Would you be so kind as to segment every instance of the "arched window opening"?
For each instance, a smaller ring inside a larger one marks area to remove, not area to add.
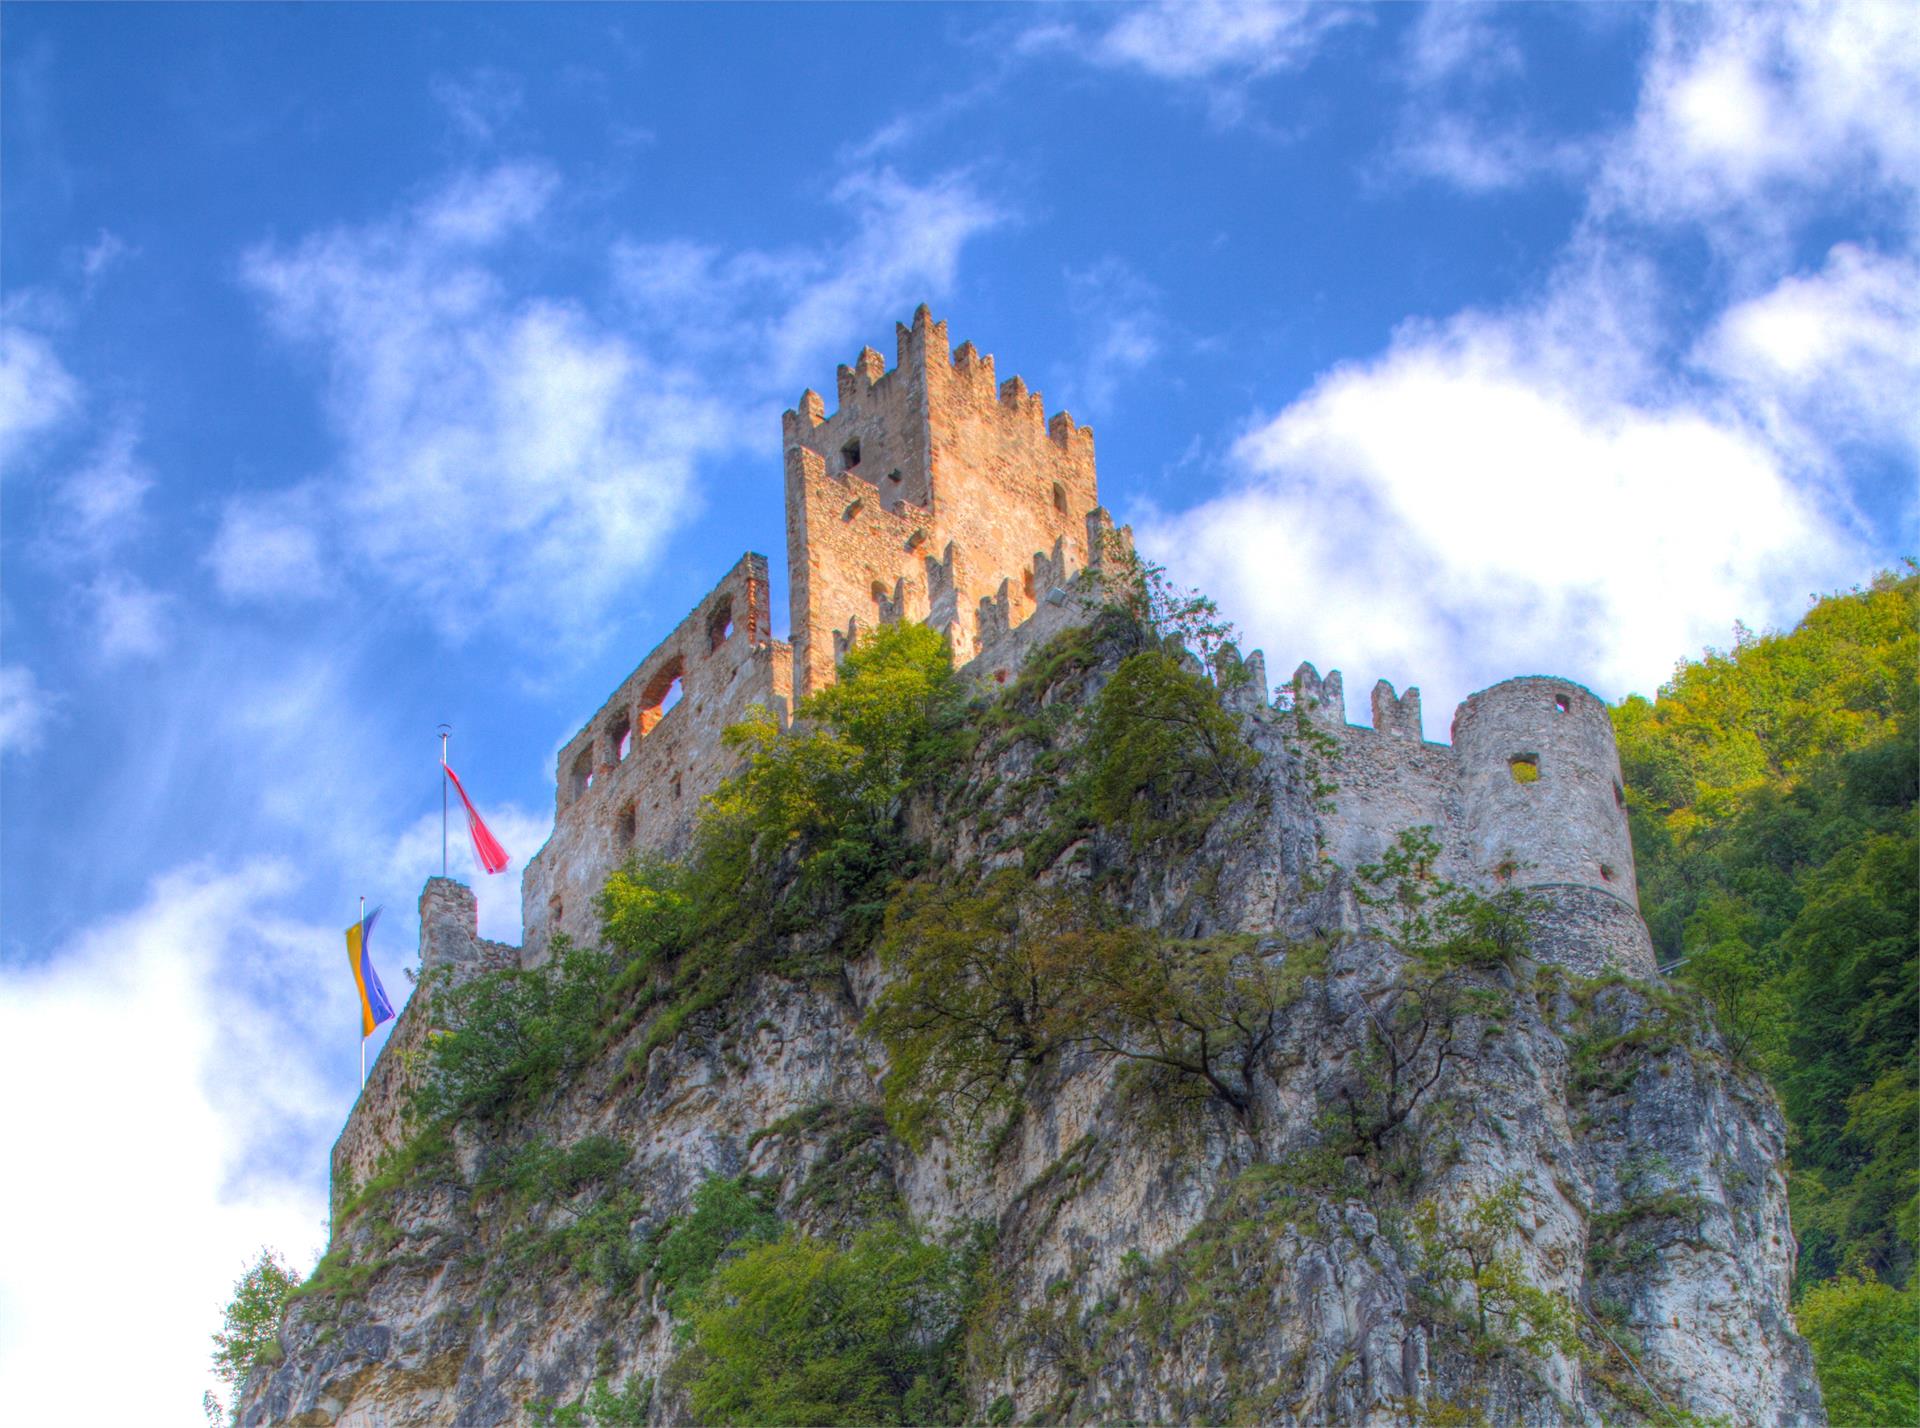
[[[1528,784],[1538,781],[1540,774],[1538,754],[1515,754],[1510,760],[1510,773],[1515,783]]]
[[[632,737],[632,727],[630,714],[623,710],[615,716],[608,726],[607,733],[608,742],[611,749],[614,763],[623,762],[631,751]]]
[[[590,746],[579,751],[570,768],[568,778],[569,802],[578,799],[588,791],[592,784],[594,776],[593,752]]]
[[[725,599],[717,604],[709,617],[708,626],[709,651],[717,650],[732,635],[734,628],[731,599]]]
[[[852,471],[859,466],[861,459],[861,449],[859,440],[854,440],[841,447],[842,471]]]
[[[1570,697],[1563,693],[1554,695],[1554,701],[1557,712],[1563,714],[1569,712],[1571,705]]]
[[[641,697],[639,716],[641,734],[646,736],[679,702],[683,692],[682,675],[684,666],[677,656],[661,669],[647,685]]]
[[[615,837],[616,847],[623,853],[631,849],[635,842],[637,834],[637,811],[635,803],[629,802],[621,810],[616,820],[615,829]]]
[[[1052,487],[1052,495],[1053,503],[1057,511],[1064,514],[1068,509],[1066,493],[1061,483],[1055,482]]]

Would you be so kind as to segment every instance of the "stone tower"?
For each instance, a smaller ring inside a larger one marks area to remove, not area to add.
[[[837,410],[828,416],[822,398],[810,389],[783,419],[795,697],[831,682],[836,661],[862,629],[902,619],[926,623],[950,637],[956,663],[965,663],[993,636],[1024,621],[1050,587],[1091,562],[1089,522],[1098,508],[1092,431],[1062,412],[1046,418],[1041,397],[1016,376],[997,383],[993,359],[967,343],[950,352],[947,328],[922,305],[909,326],[897,325],[897,365],[889,371],[880,353],[869,347],[837,374]]]

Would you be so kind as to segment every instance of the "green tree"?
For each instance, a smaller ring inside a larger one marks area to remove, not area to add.
[[[1795,630],[1779,634],[1740,632],[1734,647],[1681,666],[1656,701],[1631,698],[1615,711],[1643,908],[1663,961],[1706,994],[1731,1053],[1773,1077],[1794,1128],[1791,1205],[1802,1246],[1796,1281],[1802,1290],[1844,1269],[1870,1271],[1893,1284],[1906,1282],[1920,1235],[1920,876],[1920,576],[1910,570],[1817,602]]]
[[[897,1225],[863,1231],[845,1250],[804,1236],[791,1236],[749,1250],[718,1268],[692,1313],[691,1408],[698,1421],[750,1425],[922,1424],[963,1421],[964,1407],[957,1375],[958,1345],[969,1297],[968,1264],[963,1253],[921,1239]]]
[[[1419,1270],[1431,1297],[1458,1311],[1457,1298],[1465,1292],[1476,1352],[1484,1355],[1508,1347],[1534,1356],[1552,1351],[1575,1352],[1579,1344],[1570,1302],[1539,1288],[1528,1279],[1513,1243],[1519,1230],[1526,1197],[1522,1181],[1516,1176],[1457,1207],[1431,1197],[1417,1206],[1411,1221]]]
[[[971,1127],[990,1111],[1012,1108],[1033,1072],[1066,1048],[1152,1069],[1163,1091],[1215,1100],[1252,1127],[1257,1069],[1308,975],[1321,968],[1324,949],[1316,943],[1289,947],[1243,935],[1183,941],[1123,923],[1083,890],[1037,888],[1017,874],[1005,873],[975,890],[923,889],[900,899],[889,920],[882,956],[899,974],[878,999],[868,1025],[888,1048],[887,1113],[902,1137],[916,1144],[945,1116],[958,1114]]]
[[[225,1309],[222,1328],[212,1335],[214,1373],[231,1391],[236,1416],[239,1392],[255,1367],[277,1362],[281,1355],[277,1337],[281,1316],[290,1293],[300,1282],[276,1252],[263,1247],[254,1263],[235,1281],[233,1297]],[[202,1402],[211,1418],[219,1412],[217,1400],[209,1393]]]
[[[1902,1291],[1868,1277],[1843,1275],[1808,1289],[1796,1309],[1796,1322],[1813,1349],[1829,1420],[1835,1428],[1883,1428],[1920,1424],[1920,1289],[1913,1285]]]
[[[1219,689],[1198,670],[1185,667],[1176,655],[1161,647],[1130,655],[1119,665],[1095,702],[1090,733],[1092,812],[1102,822],[1129,828],[1136,846],[1165,831],[1169,824],[1208,822],[1219,807],[1245,785],[1258,761],[1234,717],[1222,707]]]
[[[663,1237],[652,1263],[657,1280],[667,1292],[669,1308],[676,1315],[684,1317],[723,1258],[774,1238],[779,1233],[779,1221],[768,1196],[760,1189],[741,1180],[715,1176],[704,1181],[694,1192],[691,1212]]]

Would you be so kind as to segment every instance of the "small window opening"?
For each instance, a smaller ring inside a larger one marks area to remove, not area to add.
[[[850,471],[858,467],[861,459],[861,449],[859,441],[855,440],[844,445],[841,449],[842,467],[843,471]]]
[[[1624,790],[1621,784],[1616,780],[1613,785],[1613,791],[1615,800],[1617,807],[1624,810],[1625,806]]]
[[[621,811],[617,819],[615,827],[616,844],[623,852],[632,848],[636,839],[637,831],[637,812],[635,804],[629,802]]]
[[[675,658],[653,677],[640,697],[639,728],[643,736],[650,732],[658,722],[678,704],[683,692],[682,675],[683,671],[682,660]]]
[[[676,800],[680,799],[682,795],[682,780],[680,774],[673,775],[670,785],[670,789],[671,797]]]
[[[630,715],[623,711],[617,715],[608,727],[608,741],[613,754],[613,762],[618,763],[624,761],[630,752],[632,740],[632,729]]]
[[[1519,754],[1510,758],[1510,773],[1516,783],[1529,784],[1538,780],[1540,776],[1538,755],[1533,754]]]
[[[1035,595],[1035,584],[1032,570],[1023,573],[1022,586],[1024,595],[1031,601]]]
[[[844,509],[842,515],[843,521],[851,522],[861,513],[864,504],[863,500],[857,499],[848,504]]]
[[[731,599],[718,603],[709,617],[708,626],[709,651],[717,650],[733,634],[734,628]]]
[[[1565,694],[1555,694],[1554,703],[1558,713],[1567,713],[1570,709],[1570,697]]]
[[[592,751],[590,747],[580,751],[570,768],[568,781],[570,800],[579,798],[587,792],[592,785],[594,774]]]
[[[1054,482],[1052,488],[1052,497],[1055,508],[1062,513],[1066,513],[1068,508],[1066,494],[1062,483]]]

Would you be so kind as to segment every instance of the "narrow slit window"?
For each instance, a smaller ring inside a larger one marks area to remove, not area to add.
[[[1057,511],[1064,514],[1068,509],[1067,498],[1063,485],[1056,481],[1052,487],[1052,495],[1053,503]]]

